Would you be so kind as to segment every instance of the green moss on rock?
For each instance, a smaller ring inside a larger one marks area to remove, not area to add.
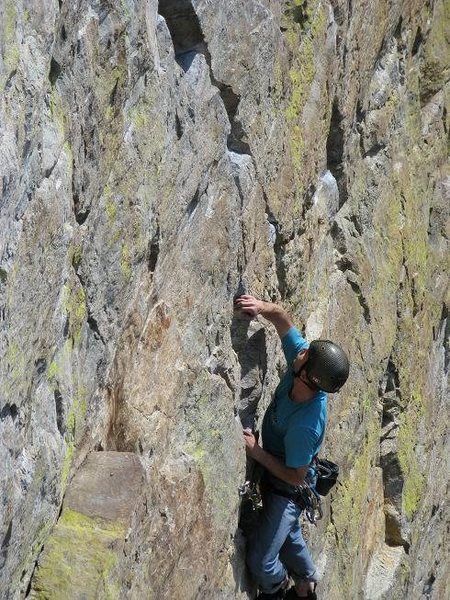
[[[301,185],[301,169],[305,148],[302,130],[301,116],[316,74],[315,47],[319,40],[325,36],[326,22],[325,12],[319,1],[311,2],[304,2],[300,0],[293,0],[285,11],[285,17],[283,25],[286,30],[286,38],[293,58],[289,71],[289,84],[290,92],[289,101],[285,110],[285,115],[289,129],[289,143],[296,181],[297,185]]]
[[[356,562],[359,558],[360,546],[364,536],[365,521],[367,517],[367,500],[371,484],[371,470],[377,455],[379,440],[379,433],[378,426],[375,422],[370,424],[367,431],[364,445],[354,460],[353,466],[348,476],[341,480],[341,484],[337,489],[333,501],[333,526],[327,531],[328,535],[332,536],[337,540],[340,577],[340,592],[347,597],[352,597],[352,580]]]
[[[114,572],[118,562],[127,528],[119,521],[112,522],[101,519],[95,519],[66,508],[62,514],[51,536],[47,541],[34,578],[31,598],[42,599],[62,600],[67,598],[106,599],[112,600],[120,597],[120,588]]]
[[[415,449],[417,444],[419,423],[425,412],[425,407],[421,396],[419,392],[415,391],[411,396],[405,410],[400,417],[400,421],[397,452],[404,479],[404,484],[402,494],[402,509],[407,518],[411,519],[418,507],[424,491],[425,483],[425,478],[416,455]]]
[[[69,321],[69,331],[74,343],[75,344],[80,342],[82,327],[86,317],[86,298],[84,290],[76,281],[64,286],[64,305]]]

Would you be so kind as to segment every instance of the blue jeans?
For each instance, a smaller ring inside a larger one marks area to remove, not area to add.
[[[288,573],[296,581],[317,581],[318,577],[317,571],[302,535],[301,528],[298,520],[302,510],[290,499],[267,491],[264,495],[263,509],[260,520],[248,541],[247,564],[261,591],[267,593],[274,593],[281,587]]]

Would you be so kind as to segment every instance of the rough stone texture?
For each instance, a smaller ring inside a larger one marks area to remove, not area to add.
[[[120,585],[124,575],[120,571],[120,563],[129,530],[143,517],[143,488],[144,472],[138,456],[132,453],[94,452],[89,455],[74,477],[65,495],[62,512],[51,535],[46,541],[35,572],[29,598],[71,598],[75,599],[120,597]]]
[[[84,458],[104,452],[136,453],[145,471],[145,481],[125,544],[115,549],[113,589],[86,590],[87,597],[148,598],[247,598],[253,588],[243,565],[244,538],[238,529],[239,487],[246,469],[237,414],[247,424],[257,421],[276,384],[280,364],[277,336],[260,319],[250,322],[232,314],[232,298],[243,290],[284,303],[309,337],[331,337],[347,348],[354,366],[346,390],[333,397],[325,453],[341,464],[343,484],[326,500],[324,521],[309,533],[311,546],[325,574],[320,588],[327,599],[372,597],[373,580],[382,572],[384,598],[444,598],[448,573],[446,482],[448,447],[447,415],[448,339],[448,250],[449,4],[447,0],[286,0],[163,0],[4,1],[0,8],[0,464],[0,596],[9,600],[24,598],[39,587],[57,598],[58,571],[36,569],[71,522],[61,503],[75,495]],[[97,549],[122,535],[84,521],[85,545],[95,571]]]

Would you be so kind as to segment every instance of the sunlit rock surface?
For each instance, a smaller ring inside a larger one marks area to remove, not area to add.
[[[325,516],[317,528],[306,531],[323,576],[320,594],[329,599],[445,598],[447,578],[448,334],[448,247],[449,5],[447,1],[253,0],[41,1],[5,0],[0,8],[0,463],[0,597],[10,600],[25,598],[235,599],[251,597],[254,589],[244,566],[245,539],[239,529],[239,485],[246,476],[239,417],[245,425],[258,424],[283,366],[275,333],[261,318],[251,322],[233,313],[233,297],[244,291],[284,304],[308,337],[332,337],[346,348],[353,362],[349,384],[332,399],[325,454],[341,465],[341,483],[325,502]],[[108,513],[110,502],[129,497],[125,513]],[[111,458],[121,476],[107,476]]]

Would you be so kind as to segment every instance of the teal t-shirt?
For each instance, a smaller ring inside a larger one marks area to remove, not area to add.
[[[262,433],[263,447],[271,454],[281,458],[288,467],[296,468],[310,464],[314,456],[318,453],[324,437],[327,415],[327,394],[320,390],[308,403],[296,403],[289,399],[289,392],[293,384],[292,363],[301,350],[308,348],[308,344],[296,328],[291,327],[282,339],[282,345],[287,363],[287,370],[276,390],[274,397],[265,414],[262,427]]]

